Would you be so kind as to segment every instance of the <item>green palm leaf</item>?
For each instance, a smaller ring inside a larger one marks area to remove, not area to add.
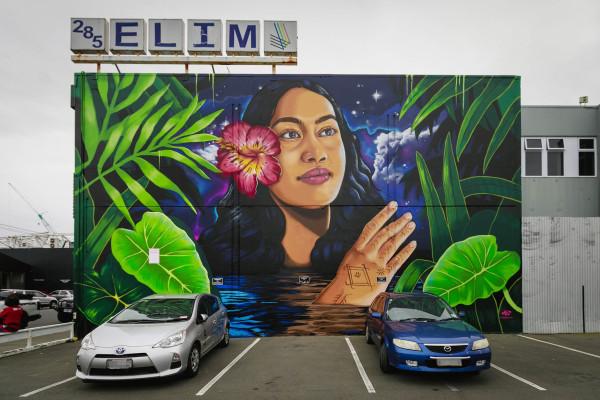
[[[123,199],[120,192],[115,188],[105,179],[101,178],[101,182],[106,192],[109,196],[113,202],[121,211],[128,221],[133,225],[134,225],[133,221],[129,213],[128,208]]]
[[[446,138],[444,152],[443,177],[443,182],[445,205],[447,219],[453,241],[457,241],[461,239],[461,234],[465,227],[469,222],[469,216],[466,205],[465,198],[462,192],[457,166],[454,157],[454,153],[452,147],[451,137],[449,133]]]
[[[144,187],[135,180],[129,176],[126,172],[119,168],[117,168],[116,171],[119,176],[126,184],[129,189],[136,197],[142,204],[152,211],[163,212],[158,202],[146,191]]]
[[[466,114],[460,129],[457,141],[456,150],[457,158],[459,159],[466,147],[473,133],[479,122],[489,107],[515,82],[515,78],[505,79],[492,78],[488,80],[487,85],[479,97],[478,96],[470,107]]]
[[[461,187],[465,198],[477,195],[491,195],[512,200],[521,203],[521,186],[514,182],[502,178],[492,177],[479,177],[472,177],[461,180]]]
[[[174,183],[166,176],[150,163],[142,158],[137,157],[132,160],[140,167],[140,168],[146,177],[155,185],[161,188],[177,193],[189,206],[196,214],[196,210],[185,194],[180,190],[178,186]]]
[[[433,259],[435,262],[452,243],[451,233],[448,227],[442,206],[425,161],[420,153],[416,152],[417,165],[426,207],[427,215],[429,223],[432,254]]]
[[[492,158],[504,140],[506,136],[514,124],[521,111],[520,97],[516,97],[508,109],[504,114],[494,133],[485,156],[483,171],[485,172]]]
[[[395,293],[408,292],[412,292],[419,281],[419,280],[424,281],[424,277],[435,265],[434,261],[418,259],[412,262],[402,273],[393,291]]]
[[[156,125],[159,121],[170,108],[174,103],[171,101],[156,112],[151,116],[148,119],[143,126],[141,130],[140,136],[137,141],[134,149],[134,153],[138,153],[147,142],[153,131]]]
[[[463,87],[457,86],[458,78],[455,77],[443,86],[437,93],[433,95],[431,99],[423,108],[415,118],[412,125],[412,129],[416,130],[419,125],[433,112],[450,100],[454,98],[458,95],[465,93],[484,79],[480,78],[474,81],[471,81]]]
[[[412,89],[408,97],[403,105],[399,115],[398,120],[401,120],[403,115],[413,106],[420,97],[424,94],[435,84],[443,80],[443,78],[436,76],[424,76],[419,82],[416,87]]]
[[[122,102],[115,106],[114,111],[117,112],[131,105],[140,98],[140,97],[153,83],[156,77],[156,74],[143,74],[145,75],[140,75],[134,86],[132,90]]]

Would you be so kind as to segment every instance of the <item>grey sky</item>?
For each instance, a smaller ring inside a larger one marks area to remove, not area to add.
[[[298,20],[299,65],[295,67],[277,67],[277,73],[334,74],[402,74],[521,75],[522,105],[577,105],[579,96],[589,95],[590,106],[600,104],[600,2],[596,0],[508,0],[502,1],[468,0],[390,0],[376,1],[335,0],[273,1],[262,0],[194,1],[142,1],[104,0],[100,2],[31,0],[5,2],[0,13],[0,188],[0,223],[36,231],[44,231],[33,211],[7,184],[12,183],[58,232],[73,233],[72,190],[74,127],[74,113],[70,106],[70,86],[77,71],[95,72],[96,65],[72,64],[69,46],[71,17],[106,18],[189,18],[257,20]],[[120,65],[121,72],[184,72],[183,66],[153,66]],[[233,67],[215,66],[217,73],[271,73],[269,66]],[[190,66],[190,73],[212,73],[211,66]],[[115,66],[103,66],[102,72],[116,72]],[[0,228],[0,237],[16,233]]]

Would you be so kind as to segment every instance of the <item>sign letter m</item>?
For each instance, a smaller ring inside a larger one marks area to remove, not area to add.
[[[260,51],[260,45],[259,41],[260,37],[260,21],[227,21],[227,52],[236,55],[243,55],[258,56]]]
[[[238,24],[230,24],[229,41],[229,47],[233,48],[238,47],[241,49],[246,49],[248,40],[250,37],[251,41],[250,50],[256,49],[257,38],[257,34],[256,25],[247,25],[243,38]],[[237,38],[238,46],[235,45],[235,39]]]

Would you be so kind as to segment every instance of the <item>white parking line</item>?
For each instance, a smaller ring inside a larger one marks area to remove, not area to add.
[[[205,394],[216,382],[246,354],[261,338],[257,338],[241,353],[231,362],[217,375],[200,390],[197,394],[197,396],[201,396]]]
[[[493,364],[490,366],[516,379],[541,391],[546,391],[546,389],[527,380],[518,376],[499,367]]]
[[[565,349],[575,352],[590,356],[597,358],[600,358],[600,356],[590,353],[585,352],[567,347],[549,342],[533,338],[518,334],[517,336],[518,336],[535,341],[551,345]]]
[[[460,390],[454,386],[449,384],[450,383],[444,382],[443,382],[450,390],[454,392],[458,392]]]
[[[41,392],[45,390],[59,385],[70,381],[77,378],[74,376],[70,378],[64,380],[47,386],[33,391],[22,395],[19,396],[21,397],[27,397],[34,394]]]
[[[345,339],[350,349],[350,351],[353,357],[364,383],[369,393],[375,393],[375,390],[364,369],[359,359],[357,354],[348,337],[345,338]]]

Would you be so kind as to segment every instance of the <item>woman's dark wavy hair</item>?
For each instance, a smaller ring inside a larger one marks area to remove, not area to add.
[[[331,205],[331,220],[329,229],[316,243],[311,253],[312,268],[323,273],[335,272],[344,256],[357,239],[365,225],[386,203],[376,190],[371,177],[372,173],[361,157],[359,140],[349,128],[340,107],[333,97],[319,84],[306,80],[285,80],[274,81],[262,88],[251,100],[246,109],[242,120],[252,125],[269,126],[279,101],[286,92],[294,88],[303,88],[325,97],[334,109],[346,155],[345,175],[338,195]],[[217,222],[201,234],[199,241],[214,274],[239,274],[274,272],[283,266],[285,255],[281,242],[285,232],[285,217],[271,196],[268,188],[259,183],[255,198],[251,199],[237,191],[235,182],[231,180],[227,192],[217,206]]]

